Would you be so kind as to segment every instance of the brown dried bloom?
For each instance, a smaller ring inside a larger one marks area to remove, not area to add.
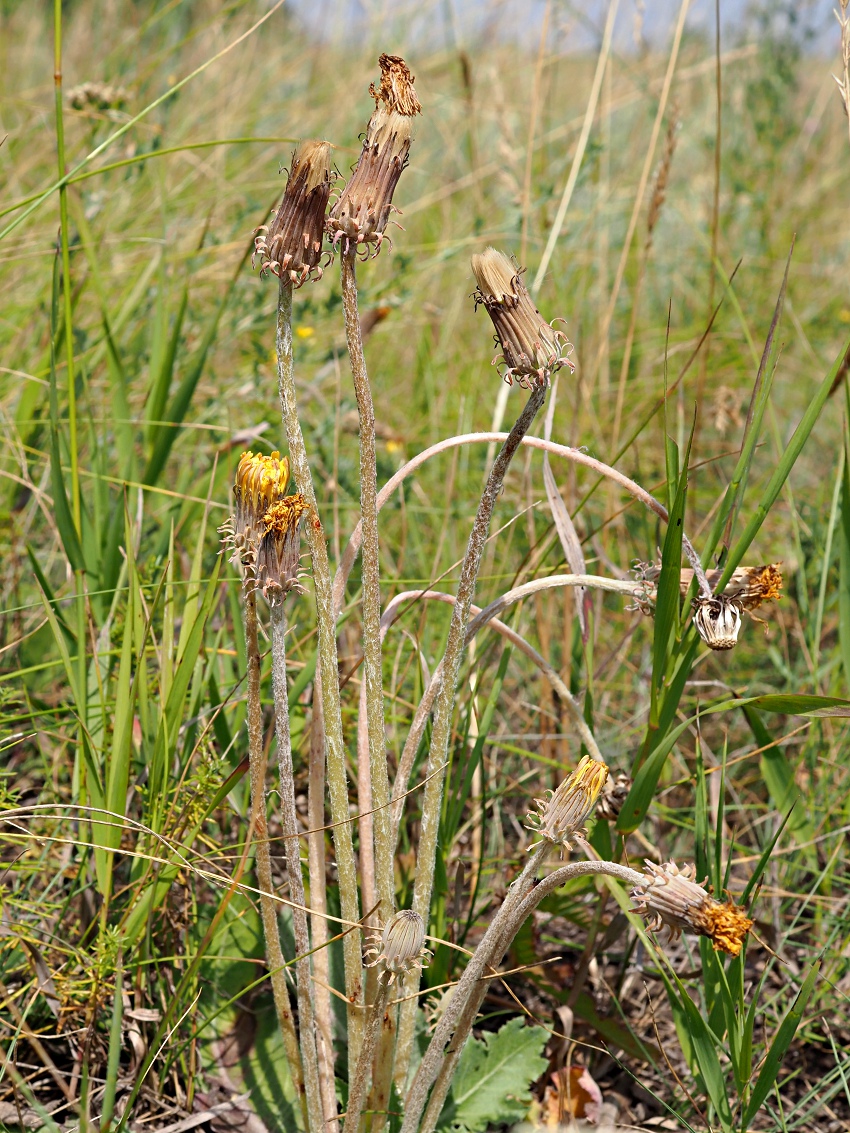
[[[736,599],[731,598],[724,593],[710,597],[699,595],[693,601],[694,623],[701,638],[713,651],[724,651],[734,648],[737,642],[741,624],[741,603]]]
[[[304,514],[310,510],[307,502],[301,494],[292,494],[277,500],[262,517],[262,532],[256,551],[255,572],[257,585],[271,606],[281,601],[290,590],[298,588],[298,569],[300,561],[300,526]]]
[[[401,174],[407,163],[412,137],[412,119],[422,110],[413,85],[413,77],[402,58],[383,54],[379,59],[382,75],[380,88],[369,87],[377,105],[368,124],[360,156],[349,181],[331,210],[326,224],[334,249],[342,239],[346,251],[352,243],[356,246],[374,244],[374,256],[380,251],[392,207],[392,197]]]
[[[646,860],[643,880],[630,894],[637,910],[648,917],[648,926],[655,931],[665,926],[671,939],[676,938],[683,932],[704,936],[710,939],[715,949],[736,956],[740,953],[743,942],[754,922],[748,918],[743,910],[731,902],[718,902],[705,891],[705,882],[695,883],[696,868],[692,863],[680,869],[673,861],[659,865]]]
[[[270,270],[276,275],[288,275],[295,286],[299,288],[308,278],[321,279],[323,273],[321,265],[326,210],[332,185],[330,165],[330,146],[329,142],[308,140],[301,143],[294,153],[282,202],[270,226],[262,225],[255,231],[255,247],[251,265],[260,256],[260,275]]]
[[[566,364],[572,372],[576,367],[569,357],[573,347],[564,333],[545,321],[535,305],[521,278],[522,271],[507,256],[490,246],[483,253],[472,256],[472,267],[478,286],[473,294],[476,310],[479,304],[485,307],[495,327],[497,344],[501,345],[502,353],[493,360],[494,365],[505,363],[504,378],[511,385],[515,378],[521,387],[531,389],[537,384],[549,384],[552,374]]]
[[[414,969],[419,970],[430,956],[430,952],[424,947],[425,929],[422,917],[413,910],[405,909],[398,912],[388,920],[380,936],[375,935],[370,938],[370,946],[364,953],[375,957],[367,966],[371,967],[381,964],[383,968],[380,978],[391,984],[399,977]]]
[[[724,596],[739,603],[742,608],[750,613],[767,601],[780,600],[783,577],[780,569],[781,563],[775,563],[756,566],[736,567],[724,589]],[[681,570],[680,589],[683,595],[688,591],[693,578],[693,571],[689,568]],[[709,583],[713,588],[718,583],[722,574],[721,568],[705,572]],[[660,568],[652,567],[644,572],[644,578],[655,579],[660,572]]]
[[[535,800],[538,811],[529,813],[527,827],[546,841],[564,847],[577,835],[584,835],[583,825],[593,810],[609,774],[608,768],[604,763],[591,760],[586,754],[575,769],[546,800]]]
[[[609,778],[606,782],[596,805],[596,817],[609,821],[616,820],[629,793],[633,780],[627,773],[619,772],[614,779]]]
[[[230,537],[229,542],[234,546],[234,559],[239,559],[245,567],[253,569],[256,549],[263,532],[263,517],[285,492],[289,479],[289,461],[276,450],[268,456],[250,451],[242,452],[237,468],[234,481],[235,513],[229,525],[224,528]]]

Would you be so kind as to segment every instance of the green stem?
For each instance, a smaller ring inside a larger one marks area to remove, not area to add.
[[[247,657],[247,720],[249,744],[249,768],[251,792],[251,826],[256,844],[255,855],[261,914],[275,1008],[282,1034],[285,1055],[306,1124],[308,1113],[301,1055],[286,978],[272,878],[271,859],[265,810],[265,780],[267,764],[263,746],[263,730],[260,691],[260,658],[257,628],[256,596],[254,592],[246,592],[244,617]]]
[[[412,907],[428,925],[445,774],[458,675],[464,647],[465,635],[482,554],[488,535],[493,509],[512,458],[545,400],[546,386],[538,386],[533,391],[495,460],[478,507],[463,564],[443,661],[443,681],[435,702],[432,735],[425,783],[416,874]],[[413,1043],[417,1003],[418,973],[412,973],[405,982],[405,997],[401,1008],[396,1063],[396,1080],[405,1080]]]
[[[331,592],[331,580],[325,534],[319,517],[316,497],[297,409],[292,352],[292,283],[285,277],[280,279],[276,342],[280,401],[292,472],[299,491],[306,499],[312,513],[306,525],[306,533],[312,560],[316,602],[319,659],[327,773],[342,918],[350,925],[359,921],[359,906],[345,762],[345,748],[342,726],[337,649]],[[349,1058],[352,1066],[356,1065],[362,1037],[362,966],[360,934],[352,930],[343,939]]]
[[[360,1054],[351,1082],[347,1108],[345,1116],[344,1133],[358,1133],[361,1117],[369,1086],[373,1059],[389,994],[389,985],[379,983],[374,1003],[370,1006]]]

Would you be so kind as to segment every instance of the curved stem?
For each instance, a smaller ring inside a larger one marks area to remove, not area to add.
[[[285,975],[286,965],[282,950],[272,876],[270,851],[265,811],[265,779],[267,764],[263,746],[262,710],[260,696],[260,655],[258,641],[256,601],[255,591],[245,593],[244,619],[247,656],[247,717],[251,795],[251,825],[256,843],[256,865],[261,914],[274,1003],[283,1039],[284,1050],[291,1077],[306,1123],[308,1116],[300,1049]]]
[[[512,459],[545,399],[546,386],[538,386],[532,392],[523,410],[494,462],[477,511],[462,568],[444,656],[442,662],[444,674],[442,686],[436,696],[432,732],[423,802],[412,908],[428,924],[433,883],[440,815],[457,680],[465,639],[470,607],[494,506]],[[397,1077],[405,1080],[414,1036],[416,1000],[410,997],[401,1006],[397,1058]],[[406,994],[411,995],[419,973],[415,973],[405,981]]]
[[[311,949],[306,911],[295,800],[294,781],[289,716],[285,642],[286,622],[283,602],[271,606],[272,648],[272,674],[277,736],[277,749],[280,783],[281,817],[292,911],[296,960],[297,998],[299,1014],[299,1032],[310,1133],[322,1133],[324,1126],[323,1106],[320,1089],[312,993]]]
[[[280,279],[276,343],[280,401],[292,472],[299,490],[311,508],[312,514],[305,526],[312,562],[316,601],[319,664],[327,773],[342,918],[350,924],[360,920],[355,859],[351,829],[340,699],[338,661],[328,556],[324,532],[318,513],[316,497],[297,409],[292,352],[292,283],[285,277]],[[355,1063],[361,1039],[362,1017],[359,1007],[362,993],[362,966],[360,933],[350,931],[343,940],[349,1055]]]

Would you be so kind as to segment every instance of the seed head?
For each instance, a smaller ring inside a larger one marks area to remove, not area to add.
[[[385,230],[393,207],[392,197],[401,174],[407,163],[412,137],[412,120],[422,110],[413,85],[413,77],[402,58],[383,54],[379,59],[382,75],[380,87],[370,86],[370,91],[377,104],[368,125],[361,153],[350,180],[331,210],[326,224],[334,249],[342,239],[346,247],[375,245],[373,255],[377,255],[385,238]]]
[[[521,278],[522,272],[507,256],[490,246],[483,253],[472,256],[472,268],[478,285],[473,295],[476,307],[483,305],[492,319],[496,332],[496,341],[503,351],[493,361],[494,365],[505,363],[504,378],[510,384],[516,379],[521,387],[531,390],[535,384],[549,384],[552,374],[566,364],[572,370],[576,369],[569,357],[573,347],[564,333],[545,321],[535,305]]]
[[[722,594],[709,597],[701,595],[693,600],[694,622],[701,638],[712,650],[723,651],[734,648],[737,642],[741,624],[741,602]]]
[[[261,276],[270,269],[276,276],[287,275],[298,288],[309,278],[320,279],[323,273],[321,263],[326,210],[332,185],[330,162],[330,146],[329,142],[308,140],[301,143],[294,153],[282,202],[275,214],[270,226],[262,225],[255,231],[255,248],[251,265],[259,256]]]
[[[382,978],[386,978],[387,983],[392,984],[396,978],[412,970],[418,970],[422,968],[424,960],[430,957],[430,952],[424,948],[425,928],[422,917],[413,910],[407,909],[398,912],[385,924],[380,937],[375,935],[371,938],[370,947],[366,949],[366,954],[375,957],[367,966],[383,965]]]
[[[609,774],[608,768],[604,763],[592,760],[585,754],[576,768],[547,800],[536,800],[537,812],[529,812],[527,828],[539,835],[542,840],[565,848],[576,835],[584,835],[583,825],[593,810]]]
[[[690,864],[681,869],[673,862],[658,865],[647,860],[645,864],[644,880],[630,893],[636,910],[648,917],[648,925],[653,931],[665,927],[671,939],[677,938],[682,932],[704,936],[711,940],[715,949],[736,956],[740,953],[743,942],[754,922],[748,918],[743,910],[731,902],[724,903],[716,901],[705,890],[705,882],[695,883],[696,867]]]

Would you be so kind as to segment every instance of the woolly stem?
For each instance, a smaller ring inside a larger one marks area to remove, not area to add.
[[[419,849],[412,907],[428,925],[444,781],[457,681],[464,645],[467,624],[482,554],[488,535],[493,509],[512,458],[545,400],[546,387],[542,385],[535,388],[494,462],[478,507],[462,568],[443,661],[444,680],[436,699],[421,818]],[[418,973],[413,973],[405,980],[405,999],[401,1008],[396,1060],[396,1079],[405,1081],[414,1035]]]
[[[274,1003],[282,1035],[285,1054],[290,1073],[306,1123],[308,1116],[301,1056],[285,974],[286,966],[282,950],[272,878],[271,859],[265,811],[265,779],[267,764],[263,746],[262,710],[260,696],[260,655],[258,641],[256,598],[253,590],[245,593],[244,621],[247,657],[247,717],[251,798],[251,824],[256,844],[256,867],[262,921]]]
[[[323,1107],[319,1080],[312,993],[311,950],[306,911],[296,812],[289,715],[285,639],[286,621],[283,602],[271,606],[272,648],[272,678],[275,709],[281,807],[281,818],[292,912],[296,960],[297,997],[299,1016],[299,1032],[310,1133],[322,1133],[324,1126]]]
[[[321,677],[322,711],[325,733],[325,754],[342,918],[350,924],[360,920],[356,868],[351,831],[340,698],[337,648],[331,594],[331,582],[327,548],[298,414],[293,369],[292,344],[292,283],[286,278],[280,278],[276,341],[280,400],[292,472],[299,490],[313,512],[305,527],[312,561],[316,601],[319,665]],[[358,1054],[362,1032],[361,1000],[362,990],[362,962],[359,933],[350,931],[343,939],[344,969],[349,1053],[354,1065]]]
[[[382,1026],[382,1022],[389,994],[389,986],[379,982],[376,997],[368,1012],[368,1016],[360,1054],[354,1074],[350,1081],[350,1090],[344,1124],[344,1133],[358,1133],[363,1107],[366,1100],[371,1075],[373,1058]]]

